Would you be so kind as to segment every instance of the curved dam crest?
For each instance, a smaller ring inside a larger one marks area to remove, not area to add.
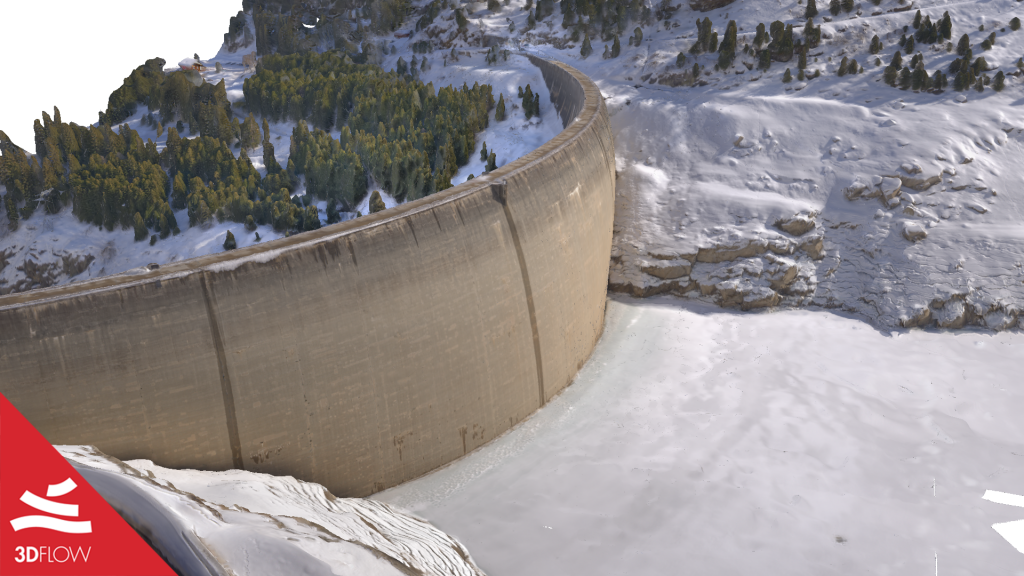
[[[589,79],[569,66],[529,56],[542,72],[565,129],[545,145],[502,168],[445,191],[372,215],[259,245],[171,264],[158,269],[0,297],[0,391],[54,444],[89,444],[122,460],[145,458],[168,468],[240,469],[312,480],[343,496],[364,496],[421,475],[458,458],[509,429],[567,386],[591,353],[603,329],[614,211],[614,146],[602,94]]]

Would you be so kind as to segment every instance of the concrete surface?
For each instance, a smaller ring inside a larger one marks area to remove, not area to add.
[[[510,428],[568,385],[592,351],[603,329],[614,204],[614,147],[604,104],[598,88],[580,72],[562,64],[531,58],[541,69],[566,129],[543,147],[491,173],[435,195],[376,214],[266,244],[82,283],[0,297],[0,390],[53,444],[90,444],[122,460],[146,458],[166,467],[218,470],[234,468],[291,476],[323,484],[336,495],[362,496],[390,487],[451,462]]]

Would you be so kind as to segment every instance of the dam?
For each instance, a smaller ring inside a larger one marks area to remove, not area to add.
[[[439,193],[385,211],[264,244],[95,280],[0,297],[0,390],[52,444],[88,444],[122,460],[145,458],[168,468],[242,469],[318,482],[339,496],[364,496],[415,478],[458,458],[505,432],[568,386],[591,353],[603,330],[615,194],[614,145],[601,92],[585,75],[567,65],[528,56],[541,70],[565,129],[558,136],[531,153],[496,170]]]

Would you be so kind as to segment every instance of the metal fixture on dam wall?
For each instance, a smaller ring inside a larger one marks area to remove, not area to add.
[[[0,390],[53,444],[90,444],[122,460],[145,458],[167,467],[218,470],[239,468],[315,481],[342,496],[363,496],[422,475],[459,457],[508,430],[569,384],[592,351],[603,329],[614,204],[614,145],[599,88],[574,68],[529,56],[542,71],[565,130],[533,152],[497,170],[440,193],[372,215],[260,245],[80,283],[0,297]]]

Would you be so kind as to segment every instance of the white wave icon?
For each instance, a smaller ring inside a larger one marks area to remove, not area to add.
[[[991,525],[995,530],[1015,548],[1020,552],[1024,554],[1024,520],[1002,523]],[[996,503],[1019,507],[1024,507],[1024,496],[996,491],[987,490],[983,496],[983,499]]]
[[[92,532],[91,521],[71,521],[51,516],[35,515],[30,515],[17,518],[10,521],[14,531],[30,528],[41,528],[69,534],[86,534]],[[52,501],[38,496],[26,490],[19,500],[39,511],[59,516],[72,517],[79,517],[79,508],[77,504],[66,504]],[[64,496],[74,490],[78,486],[69,478],[58,484],[48,486],[46,496],[48,498]]]

